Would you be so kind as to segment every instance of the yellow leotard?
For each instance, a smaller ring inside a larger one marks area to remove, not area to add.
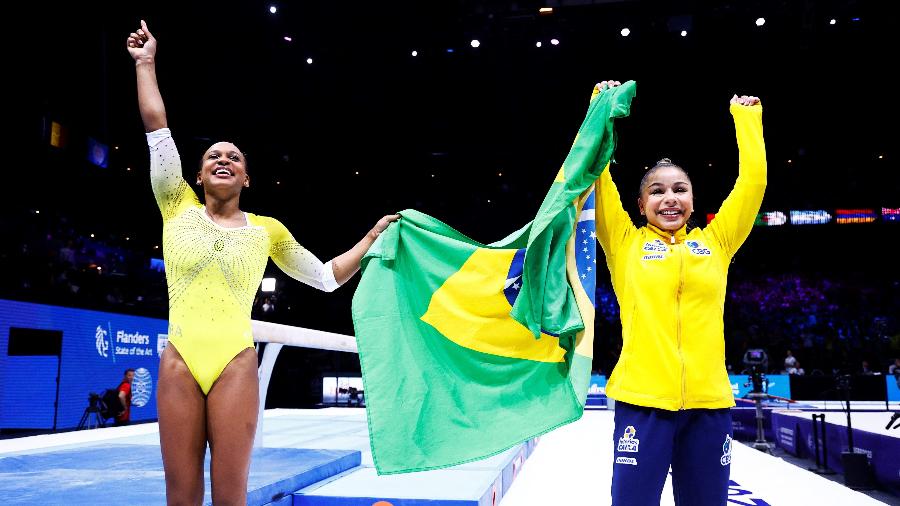
[[[168,128],[148,133],[151,163],[151,183],[154,195],[163,217],[163,248],[169,297],[169,343],[177,349],[204,393],[208,393],[215,381],[230,361],[243,350],[254,346],[251,331],[251,308],[269,257],[286,273],[295,279],[325,291],[333,291],[337,286],[330,263],[324,264],[299,244],[279,221],[272,218],[245,213],[247,225],[236,228],[226,228],[214,223],[183,176],[180,158]]]

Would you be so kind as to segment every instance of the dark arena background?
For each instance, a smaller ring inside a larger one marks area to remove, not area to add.
[[[900,399],[900,309],[900,102],[895,77],[900,17],[894,1],[673,1],[611,0],[392,2],[165,2],[98,2],[34,5],[7,21],[24,35],[7,35],[7,128],[13,133],[4,150],[0,259],[0,488],[17,503],[4,453],[28,454],[29,448],[2,449],[3,443],[75,432],[92,393],[117,386],[124,367],[138,367],[151,377],[138,422],[156,423],[157,335],[166,333],[168,299],[162,254],[162,222],[149,183],[148,151],[138,109],[133,61],[125,50],[126,37],[144,18],[158,41],[157,74],[173,134],[190,179],[206,147],[218,140],[232,141],[246,153],[251,186],[242,193],[241,209],[280,219],[301,243],[324,261],[349,249],[384,215],[412,208],[433,215],[475,240],[493,243],[532,220],[577,133],[595,83],[608,79],[637,81],[631,116],[616,122],[618,140],[612,169],[626,208],[637,221],[637,190],[645,169],[666,156],[688,170],[694,186],[696,224],[703,227],[735,184],[738,156],[728,102],[733,94],[761,97],[769,182],[757,224],[730,267],[724,312],[726,361],[737,398],[747,393],[755,371],[747,351],[764,350],[768,358],[763,372],[786,388],[765,403],[764,435],[774,454],[791,463],[787,485],[751,490],[732,469],[734,504],[899,504],[900,430],[881,430],[862,464],[846,458],[846,395],[854,402],[853,427],[887,422]],[[358,354],[287,345],[274,365],[264,407],[307,412],[351,405],[350,391],[362,389]],[[258,291],[253,319],[352,336],[351,303],[359,275],[333,293],[319,292],[289,278],[269,261],[265,278],[274,278],[274,291]],[[608,270],[598,272],[591,408],[610,409],[602,389],[621,352],[622,328]],[[527,445],[512,459],[519,495],[506,482],[487,501],[481,488],[460,504],[609,504],[608,482],[561,502],[527,502],[540,478],[521,465],[530,454],[555,444],[550,433],[536,448]],[[326,493],[335,503],[293,498],[293,504],[417,504],[413,499],[449,500],[439,492],[414,495]],[[806,436],[820,411],[829,417],[828,452],[824,465],[842,473],[825,480],[805,468],[821,469],[818,436]],[[752,396],[734,408],[735,438],[759,444]],[[797,422],[783,422],[776,409],[805,403]],[[364,394],[350,409],[364,431]],[[608,431],[590,428],[585,434],[607,444]],[[397,486],[405,492],[429,488],[404,482]],[[81,332],[91,337],[85,344],[66,339]],[[788,350],[800,365],[785,367]]]

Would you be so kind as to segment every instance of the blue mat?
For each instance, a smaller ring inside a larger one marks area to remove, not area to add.
[[[374,468],[365,466],[332,480],[297,491],[294,495],[294,506],[490,506],[498,504],[513,482],[537,443],[535,438],[504,453],[485,459],[446,469],[404,474],[378,476]]]
[[[102,447],[84,447],[56,452],[0,458],[0,496],[5,506],[12,504],[57,504],[64,502],[69,505],[110,503],[144,505],[165,504],[165,483],[159,446],[146,445],[106,445]],[[266,505],[298,490],[357,466],[362,462],[360,451],[275,448],[254,449],[248,483],[248,505]],[[209,472],[209,454],[207,453],[205,468],[206,482],[205,504],[210,504]]]

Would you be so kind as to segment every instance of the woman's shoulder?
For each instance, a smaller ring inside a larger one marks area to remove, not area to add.
[[[270,235],[273,240],[277,239],[279,240],[289,233],[285,225],[277,219],[272,217],[248,212],[245,212],[247,219],[249,225],[262,228]]]
[[[258,226],[269,227],[275,225],[282,225],[277,219],[271,217],[250,212],[244,211],[247,218],[248,224]]]

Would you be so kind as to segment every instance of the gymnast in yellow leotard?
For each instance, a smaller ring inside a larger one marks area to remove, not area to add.
[[[251,307],[269,256],[287,275],[322,290],[331,291],[339,286],[334,277],[332,263],[323,264],[297,242],[278,220],[249,213],[238,213],[238,227],[223,226],[215,222],[181,174],[182,168],[178,152],[168,128],[162,128],[147,134],[151,157],[150,167],[152,188],[163,217],[163,247],[170,304],[169,341],[179,352],[204,394],[208,394],[213,384],[228,363],[243,350],[253,347],[250,320]],[[242,154],[230,143],[219,143],[210,148],[205,161],[209,183],[229,187],[241,174]],[[202,169],[197,181],[203,186],[204,173]]]
[[[142,20],[140,29],[129,35],[126,46],[136,65],[139,106],[150,149],[151,186],[163,218],[163,249],[170,303],[169,344],[161,357],[157,396],[160,438],[166,482],[167,501],[171,504],[201,504],[204,493],[203,465],[207,443],[211,452],[210,474],[213,504],[245,504],[248,471],[258,411],[257,359],[253,343],[250,316],[253,299],[262,278],[268,257],[289,276],[321,290],[332,291],[358,272],[360,260],[375,239],[398,215],[384,216],[362,240],[345,253],[324,264],[301,246],[278,220],[241,211],[238,204],[241,190],[249,185],[245,157],[238,147],[225,141],[214,144],[204,154],[195,183],[204,190],[204,206],[183,177],[180,157],[168,127],[164,104],[156,81],[155,62],[157,43]]]

